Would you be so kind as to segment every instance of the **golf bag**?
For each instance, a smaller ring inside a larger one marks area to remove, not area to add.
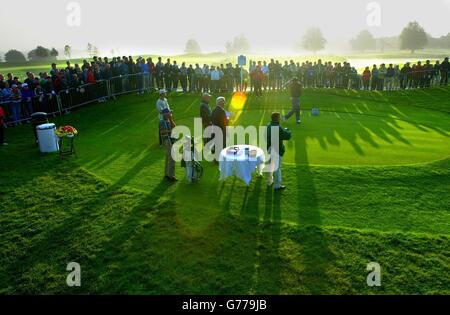
[[[199,161],[195,161],[193,160],[192,162],[188,162],[186,166],[187,168],[187,176],[189,176],[188,181],[191,182],[199,181],[203,174],[203,169],[201,164]]]
[[[194,143],[194,140],[186,137],[186,146],[190,144],[190,148],[185,147],[185,151],[189,152],[189,155],[187,159],[183,158],[181,161],[181,167],[185,169],[186,179],[189,183],[199,181],[203,174],[203,168],[200,162],[198,161]]]

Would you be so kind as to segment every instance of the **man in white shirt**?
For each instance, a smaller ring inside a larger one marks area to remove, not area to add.
[[[156,103],[156,108],[158,112],[159,116],[158,123],[159,128],[160,126],[159,122],[164,119],[164,115],[162,113],[165,109],[169,109],[170,111],[170,107],[167,100],[166,95],[166,90],[162,89],[159,92],[159,97]],[[159,144],[162,145],[162,141],[160,129],[159,131]]]
[[[210,74],[211,84],[211,88],[212,92],[218,92],[219,83],[220,77],[220,71],[213,66],[212,65]]]

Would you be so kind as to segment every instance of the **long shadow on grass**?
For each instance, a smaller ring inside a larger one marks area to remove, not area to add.
[[[112,186],[110,190],[114,190],[122,187],[126,185],[138,175],[142,170],[150,168],[151,166],[164,158],[161,154],[155,154],[156,144],[144,151],[144,156],[121,176]],[[155,176],[155,174],[152,175]]]
[[[277,193],[274,194],[273,190],[269,188],[265,192],[263,220],[258,235],[258,244],[257,248],[258,258],[258,270],[254,293],[259,294],[279,294],[282,288],[282,279],[280,279],[281,271],[281,255],[280,251],[281,227],[281,211],[280,202],[281,195]]]
[[[137,287],[142,280],[141,277],[147,271],[138,265],[147,263],[141,253],[145,251],[150,242],[135,242],[142,230],[148,226],[149,218],[160,208],[164,208],[168,200],[160,200],[171,186],[168,182],[161,180],[146,197],[141,200],[127,215],[126,219],[111,228],[111,237],[109,241],[102,245],[103,251],[93,263],[92,269],[96,270],[96,274],[91,273],[91,282],[99,293],[129,293]],[[140,259],[133,260],[128,259],[137,253]],[[134,252],[129,250],[132,244],[136,245]]]
[[[302,285],[304,285],[311,294],[323,294],[327,292],[327,283],[331,280],[327,274],[327,266],[331,265],[334,260],[334,256],[329,249],[324,233],[321,228],[322,223],[314,180],[314,176],[309,165],[305,139],[303,136],[301,142],[297,144],[295,160],[297,164],[304,164],[301,166],[297,166],[296,171],[297,187],[298,191],[297,195],[298,211],[298,222],[300,226],[314,226],[314,228],[307,228],[313,233],[305,233],[302,242],[301,240],[303,251],[300,255],[304,269],[300,280]]]
[[[245,249],[254,253],[251,261],[254,262],[254,266],[249,266],[247,273],[253,275],[251,281],[251,287],[248,293],[261,294],[278,294],[281,288],[280,273],[280,259],[279,246],[281,230],[281,225],[280,194],[273,195],[273,190],[268,188],[265,194],[265,204],[263,208],[260,204],[262,186],[264,186],[262,177],[257,177],[250,195],[248,196],[249,189],[247,186],[242,205],[240,220],[243,220],[249,228],[241,236],[241,238],[246,238],[250,237],[256,240],[254,248]],[[260,220],[260,209],[264,210],[262,223]]]

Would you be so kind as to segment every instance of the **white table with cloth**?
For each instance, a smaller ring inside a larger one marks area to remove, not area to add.
[[[248,185],[250,184],[253,172],[257,169],[260,176],[261,176],[264,167],[265,157],[264,151],[256,146],[248,145],[235,145],[223,149],[220,154],[219,158],[220,180],[223,180],[231,176],[236,176],[243,180]]]

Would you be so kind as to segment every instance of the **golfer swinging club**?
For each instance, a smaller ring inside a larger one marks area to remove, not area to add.
[[[301,123],[300,116],[300,98],[302,91],[302,87],[297,77],[293,77],[293,78],[284,84],[283,87],[284,87],[289,84],[290,84],[290,91],[292,103],[292,107],[290,112],[286,114],[283,118],[284,121],[288,120],[295,113],[297,125]]]

